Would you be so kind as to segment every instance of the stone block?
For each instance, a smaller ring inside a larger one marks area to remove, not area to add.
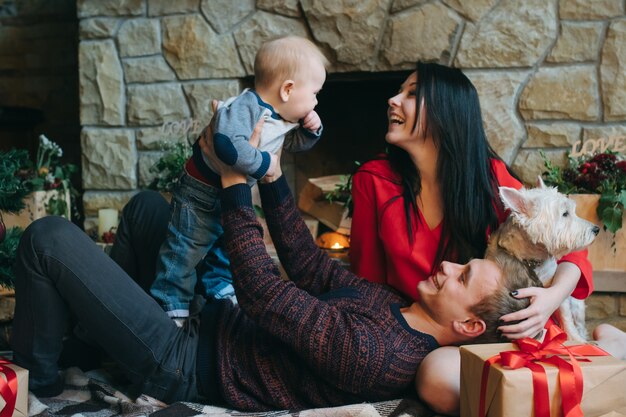
[[[536,185],[538,176],[545,171],[545,166],[540,154],[537,150],[533,150],[521,149],[517,154],[514,161],[511,165],[512,169],[520,178],[526,186],[534,187]],[[554,166],[566,166],[567,162],[567,157],[568,151],[549,151],[545,151],[546,156]]]
[[[621,294],[619,297],[619,315],[622,316],[626,317],[626,294]]]
[[[156,174],[150,171],[151,167],[155,165],[158,160],[163,156],[163,152],[139,152],[138,166],[139,186],[141,188],[147,188],[151,181],[155,178]]]
[[[174,1],[160,0],[148,0],[148,16],[158,16],[172,14],[184,14],[197,12],[199,9],[200,0],[178,0]]]
[[[148,55],[156,54],[161,52],[159,32],[159,23],[158,19],[150,19],[140,18],[127,20],[122,24],[117,34],[117,40],[119,47],[119,53],[121,57]]]
[[[422,7],[411,9],[393,16],[389,20],[383,42],[382,55],[392,67],[405,63],[413,63],[418,60],[434,61],[442,61],[447,62],[453,47],[452,41],[463,20],[443,5],[437,4],[427,4]],[[416,42],[415,39],[428,39],[428,42]]]
[[[261,10],[263,10],[277,14],[292,17],[300,17],[301,15],[299,4],[299,0],[256,0],[256,7]]]
[[[80,20],[79,27],[79,37],[81,40],[90,39],[111,38],[116,33],[123,20],[118,18],[90,18]]]
[[[97,217],[99,208],[112,208],[117,209],[121,214],[121,211],[128,202],[136,193],[136,191],[129,191],[123,192],[119,191],[115,192],[109,191],[86,191],[83,195],[83,202],[84,212],[86,216]]]
[[[368,61],[375,56],[376,48],[389,8],[390,0],[364,0],[357,2],[350,0],[339,0],[332,2],[320,0],[302,0],[301,5],[314,37],[319,43],[328,45],[335,53],[337,62],[345,64],[357,65],[365,69]]]
[[[497,0],[475,0],[471,1],[457,0],[443,0],[443,3],[454,9],[463,16],[474,22],[480,20],[497,2]]]
[[[552,123],[548,124],[526,124],[528,137],[526,141],[523,145],[524,148],[547,148],[570,147],[575,143],[580,140],[581,134],[581,129],[580,125],[572,123]]]
[[[503,0],[486,14],[479,22],[467,25],[462,37],[455,62],[455,66],[466,68],[518,67],[527,67],[532,66],[542,57],[546,50],[557,36],[557,23],[556,0]]]
[[[626,18],[622,18],[611,22],[607,34],[602,53],[601,70],[602,87],[604,106],[604,117],[606,121],[626,120],[626,84],[626,48]]]
[[[79,18],[83,18],[93,16],[137,16],[145,13],[144,0],[109,0],[105,1],[99,0],[77,0],[77,14]]]
[[[429,0],[393,0],[391,8],[391,13],[396,13],[412,7],[426,3]]]
[[[556,44],[546,59],[547,62],[564,62],[569,63],[573,62],[594,61],[598,58],[603,30],[604,22],[561,22],[561,32]]]
[[[169,128],[169,124],[165,124],[160,127],[151,127],[138,129],[136,132],[137,148],[141,150],[159,150],[163,149],[164,145],[183,141],[192,134],[186,136],[185,134]]]
[[[140,125],[153,125],[160,124],[166,121],[172,121],[184,119],[189,117],[190,113],[181,88],[179,84],[154,84],[152,85],[136,85],[128,87],[127,115],[129,124]]]
[[[249,15],[255,11],[255,0],[240,0],[236,1],[226,0],[202,0],[200,8],[202,12],[211,26],[216,32],[221,34],[227,32]]]
[[[559,15],[561,19],[591,20],[592,19],[602,19],[614,17],[624,14],[624,4],[623,0],[559,0]]]
[[[519,105],[520,112],[525,119],[549,119],[598,120],[600,113],[598,91],[597,71],[595,65],[580,65],[578,66],[541,68],[533,75],[520,96]]]
[[[515,112],[515,98],[523,82],[528,76],[528,71],[489,72],[485,71],[466,71],[467,75],[475,86],[479,95],[483,120],[487,137],[492,147],[507,163],[511,163],[514,156],[514,151],[517,147],[525,139],[526,133]]]
[[[586,316],[589,320],[602,319],[606,319],[617,314],[617,300],[616,296],[609,294],[591,294],[586,300]]]
[[[165,58],[175,71],[179,78],[184,80],[202,78],[221,78],[242,77],[246,74],[241,64],[235,43],[231,35],[218,36],[201,17],[196,15],[164,17],[161,22],[163,37],[163,49]]]
[[[124,75],[126,83],[147,83],[176,80],[176,76],[174,72],[167,64],[162,56],[153,56],[151,57],[131,58],[123,59],[122,62],[124,71]]]
[[[82,131],[81,136],[83,188],[92,190],[96,189],[105,190],[130,190],[137,188],[137,177],[136,172],[137,158],[134,131],[126,129],[95,129],[89,128]]]
[[[79,43],[79,71],[80,121],[82,125],[105,125],[118,126],[124,124],[124,102],[123,73],[113,40],[101,41],[83,41]]]

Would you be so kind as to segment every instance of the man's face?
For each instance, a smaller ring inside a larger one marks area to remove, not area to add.
[[[444,261],[437,272],[427,280],[420,282],[417,288],[420,297],[419,302],[434,320],[443,326],[448,327],[456,321],[462,322],[478,318],[469,310],[485,297],[495,292],[499,285],[502,277],[502,272],[496,264],[489,260],[475,259],[466,264],[462,265]]]

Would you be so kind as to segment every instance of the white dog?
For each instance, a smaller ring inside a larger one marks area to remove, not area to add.
[[[500,187],[500,196],[505,207],[510,209],[511,213],[507,220],[491,235],[485,257],[492,259],[499,256],[511,256],[533,269],[545,287],[550,287],[557,266],[556,259],[573,251],[580,250],[591,244],[600,230],[598,226],[577,216],[575,212],[575,203],[552,187],[547,187],[539,177],[539,187],[532,189],[515,189],[507,187]],[[561,326],[571,341],[584,342],[587,338],[585,323],[585,303],[570,296],[561,304],[557,315]]]

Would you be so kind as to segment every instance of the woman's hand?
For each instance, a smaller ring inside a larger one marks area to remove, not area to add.
[[[210,122],[201,133],[199,140],[199,145],[203,153],[211,162],[221,176],[222,187],[225,188],[237,184],[246,183],[247,179],[246,175],[237,171],[231,166],[225,164],[215,155],[212,138],[213,138],[213,129],[218,102],[213,99],[211,104],[214,114]],[[257,147],[260,141],[260,134],[265,120],[261,118],[255,127],[250,138],[249,142],[252,146]]]
[[[527,337],[535,337],[542,331],[546,323],[550,317],[559,306],[563,300],[558,293],[555,292],[553,288],[529,287],[518,290],[511,295],[517,298],[530,298],[530,306],[522,310],[502,316],[500,321],[505,322],[497,329],[501,331],[503,336],[512,340]],[[506,322],[519,322],[516,324],[507,325]]]
[[[502,316],[501,319],[504,323],[498,328],[502,333],[502,335],[510,339],[517,339],[525,337],[534,337],[542,331],[551,315],[555,312],[566,298],[571,295],[577,284],[581,275],[580,269],[576,265],[569,262],[562,262],[558,266],[555,274],[552,280],[552,285],[548,288],[532,287],[520,289],[510,295],[519,298],[530,298],[531,305],[528,308]],[[506,325],[506,322],[514,321],[522,320],[518,324]]]

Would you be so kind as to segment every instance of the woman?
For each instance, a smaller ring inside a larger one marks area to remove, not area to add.
[[[124,209],[112,261],[83,232],[62,218],[50,217],[36,221],[24,233],[18,251],[16,266],[16,306],[12,339],[15,363],[29,370],[29,388],[38,396],[55,396],[63,389],[57,367],[68,319],[73,318],[83,335],[117,362],[133,384],[135,393],[144,393],[165,401],[202,399],[214,404],[225,402],[235,408],[245,410],[300,409],[397,398],[411,387],[419,363],[427,353],[442,344],[460,344],[497,339],[495,328],[499,315],[525,307],[528,301],[511,299],[507,293],[517,286],[518,273],[508,273],[510,266],[477,259],[463,265],[444,262],[431,280],[420,283],[420,303],[410,301],[388,286],[373,284],[359,278],[328,258],[315,244],[297,209],[286,181],[280,174],[259,187],[266,217],[281,262],[292,281],[283,280],[276,265],[267,254],[245,176],[223,167],[221,200],[225,245],[231,262],[238,305],[222,299],[206,305],[199,298],[192,304],[190,321],[180,329],[145,291],[149,287],[160,243],[164,239],[169,207],[157,193],[139,194]],[[522,278],[525,286],[531,277]]]
[[[484,132],[477,92],[468,78],[459,70],[435,64],[418,63],[416,71],[403,83],[398,94],[389,99],[388,156],[364,164],[353,177],[352,192],[354,207],[351,235],[351,264],[354,272],[373,282],[387,283],[413,299],[417,299],[416,284],[430,276],[435,268],[444,260],[463,263],[472,258],[483,257],[489,235],[506,217],[497,192],[497,186],[521,188],[521,183],[511,174],[489,145]],[[531,297],[530,308],[500,318],[505,323],[499,329],[505,337],[513,339],[535,335],[541,331],[552,314],[569,294],[583,299],[593,291],[591,266],[584,251],[562,257],[551,288],[526,288],[517,290],[517,298]],[[422,398],[439,412],[452,413],[457,412],[459,387],[459,363],[458,350],[441,350],[429,356],[422,367],[416,383]]]

